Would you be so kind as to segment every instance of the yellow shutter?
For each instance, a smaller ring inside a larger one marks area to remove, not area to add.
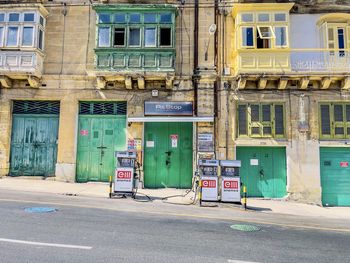
[[[349,49],[350,49],[350,26],[347,26],[346,29],[346,44],[347,42],[346,48]]]
[[[327,48],[328,47],[330,49],[335,49],[336,47],[335,39],[337,34],[336,28],[333,26],[329,26],[327,30],[328,42]]]

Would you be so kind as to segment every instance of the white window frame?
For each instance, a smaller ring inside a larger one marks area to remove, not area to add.
[[[109,47],[111,46],[111,27],[109,26],[102,26],[98,27],[97,43],[98,48],[99,47],[104,47],[102,48]],[[108,44],[106,45],[100,45],[100,29],[102,28],[106,29],[107,28],[109,32],[108,33]]]
[[[5,28],[7,28],[3,25],[0,25],[0,28],[2,28],[2,33],[0,30],[0,47],[3,47],[4,45],[5,40],[4,42],[5,36]]]
[[[261,39],[275,39],[276,37],[273,29],[272,26],[264,25],[258,25],[256,26],[257,28],[258,34]],[[261,28],[269,28],[271,34],[272,35],[267,37],[263,36],[263,35],[261,31]]]
[[[272,14],[273,20],[273,22],[276,23],[283,23],[281,24],[285,23],[284,24],[289,22],[289,17],[288,13],[284,12],[275,12]],[[285,20],[283,21],[277,21],[275,18],[276,15],[280,15],[278,14],[283,14],[285,16]]]
[[[32,11],[31,12],[27,11],[29,12],[23,12],[22,17],[22,21],[25,23],[36,23],[40,21],[37,21],[37,13]],[[24,21],[24,18],[26,14],[34,14],[34,20],[32,21]]]
[[[241,41],[240,46],[243,48],[249,49],[253,49],[256,48],[256,39],[255,26],[251,25],[245,25],[240,27]],[[243,45],[243,29],[247,29],[245,28],[252,28],[253,36],[253,44],[254,45],[250,46]]]
[[[13,10],[6,12],[0,12],[0,14],[4,14],[4,21],[0,23],[0,27],[3,27],[4,29],[2,40],[2,44],[0,38],[0,47],[13,48],[30,48],[44,50],[45,26],[46,19],[41,14],[38,10],[28,10],[20,11]],[[15,45],[8,46],[8,39],[9,41],[8,34],[10,27],[18,27],[17,41]],[[29,27],[33,28],[32,41],[30,45],[24,45],[24,39],[23,37],[24,27]],[[24,21],[24,16],[27,14],[34,14],[34,21]],[[9,21],[10,14],[19,14],[19,21]],[[42,48],[39,47],[39,31],[42,31]],[[40,17],[42,17],[43,25],[40,24]]]
[[[157,47],[157,35],[158,29],[156,25],[152,26],[152,25],[148,26],[145,26],[143,32],[144,47],[148,48],[149,47]],[[155,42],[154,40],[154,45],[146,45],[146,30],[148,29],[154,29],[155,33],[154,31],[154,36]]]
[[[129,27],[128,28],[128,33],[127,31],[128,36],[128,40],[126,41],[128,41],[127,46],[130,47],[141,47],[142,45],[142,32],[143,34],[142,29],[140,26],[131,26]],[[133,29],[139,29],[139,44],[137,45],[131,45],[130,43],[131,39],[130,34],[130,30],[132,30]]]
[[[245,13],[241,13],[240,16],[240,20],[241,24],[252,23],[256,22],[255,21],[255,17],[253,12],[249,13],[251,12],[243,12]],[[243,21],[243,15],[251,15],[252,17],[252,21]]]
[[[262,23],[270,24],[272,23],[271,14],[272,13],[266,12],[259,12],[257,13],[256,14],[256,20],[255,18],[256,23],[259,23],[257,24]],[[268,21],[260,21],[259,19],[259,15],[268,15]]]
[[[284,25],[275,25],[274,28],[275,32],[276,32],[275,28],[285,28],[286,37],[285,35],[286,44],[284,45],[277,45],[276,40],[277,42],[277,35],[274,42],[274,47],[277,48],[285,48],[289,46],[288,33],[288,26]]]
[[[12,12],[8,12],[7,19],[6,21],[9,23],[19,23],[23,20],[21,19],[22,17],[21,12],[11,11]],[[18,14],[19,16],[19,20],[17,21],[10,21],[10,15],[13,14]]]
[[[21,33],[21,38],[20,36],[21,42],[21,46],[24,47],[34,47],[35,41],[35,35],[36,27],[33,25],[24,25],[20,28],[22,28]],[[24,42],[24,28],[31,28],[33,29],[32,34],[32,38],[31,45],[25,45]]]
[[[10,25],[7,27],[6,34],[6,41],[5,43],[6,47],[13,48],[18,47],[19,45],[20,27],[19,25]],[[12,28],[17,28],[17,32],[16,43],[15,45],[10,45],[8,44],[9,38],[9,29]]]

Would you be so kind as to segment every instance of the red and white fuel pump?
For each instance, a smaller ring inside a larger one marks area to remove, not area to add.
[[[222,160],[221,162],[220,160],[221,180],[221,201],[224,202],[237,202],[241,203],[241,186],[239,170],[241,166],[241,161],[239,160]]]
[[[217,160],[213,160],[199,159],[198,162],[198,167],[201,183],[201,194],[200,201],[218,201],[218,191],[219,187],[218,182],[218,173],[219,161]]]
[[[135,168],[136,156],[136,151],[118,151],[115,153],[116,161],[116,167],[114,181],[114,194],[129,194],[134,195],[135,192],[138,185],[138,180],[136,174]]]

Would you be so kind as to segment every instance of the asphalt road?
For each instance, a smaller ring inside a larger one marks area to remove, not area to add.
[[[130,262],[189,262],[193,263],[198,262],[279,262],[350,262],[349,246],[350,242],[350,233],[306,229],[276,226],[260,225],[261,230],[256,232],[244,232],[231,229],[231,225],[239,222],[215,219],[193,218],[169,215],[114,211],[110,210],[69,206],[53,206],[59,210],[52,213],[28,213],[23,209],[32,206],[44,206],[40,204],[17,201],[15,202],[0,201],[0,263],[31,262]]]

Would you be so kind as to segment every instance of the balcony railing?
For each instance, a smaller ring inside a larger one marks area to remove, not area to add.
[[[266,73],[277,74],[325,74],[329,75],[336,74],[349,74],[350,70],[350,50],[346,49],[341,50],[329,49],[308,49],[262,50],[264,49],[258,50],[241,49],[234,53],[234,70],[235,74],[262,74]]]
[[[0,51],[0,75],[5,75],[11,77],[21,78],[22,77],[24,78],[29,75],[39,77],[41,77],[43,70],[43,56],[40,52],[32,51]]]
[[[350,50],[292,50],[290,55],[291,67],[291,72],[321,73],[333,74],[340,73],[350,73]]]

